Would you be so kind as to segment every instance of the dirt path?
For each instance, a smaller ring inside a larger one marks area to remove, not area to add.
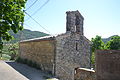
[[[30,67],[26,65],[14,62],[8,62],[0,61],[0,80],[47,80],[44,78],[48,77],[52,77],[49,75],[48,75],[41,71]]]

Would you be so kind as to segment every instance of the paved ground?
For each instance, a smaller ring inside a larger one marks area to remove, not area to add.
[[[8,62],[0,61],[0,80],[47,80],[44,78],[48,77],[52,77],[49,75],[48,75],[45,73],[41,71],[30,67],[26,65],[14,62]]]

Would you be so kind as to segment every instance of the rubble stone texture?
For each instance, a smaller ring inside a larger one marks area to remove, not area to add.
[[[20,43],[20,56],[22,59],[26,59],[33,62],[36,62],[42,70],[43,70],[51,72],[55,70],[53,70],[54,58],[55,58],[54,55],[55,54],[54,51],[55,53],[54,48],[55,48],[54,44],[54,40],[48,39],[50,40],[40,40],[26,41]]]
[[[90,69],[82,68],[77,68],[75,74],[75,80],[96,80],[96,78],[95,71]]]
[[[62,35],[57,36],[56,39],[57,43],[56,44],[56,75],[62,80],[74,80],[74,76],[75,68],[80,67],[89,68],[90,66],[90,42],[83,34],[83,21],[84,19],[81,14],[77,11],[73,11],[69,12],[66,12],[67,14],[66,31],[66,33]]]
[[[74,80],[75,68],[81,67],[86,68],[90,68],[90,46],[91,42],[83,35],[83,23],[84,19],[82,15],[78,12],[80,11],[70,11],[66,12],[67,15],[66,20],[67,18],[66,27],[66,33],[62,34],[59,35],[55,37],[51,37],[34,40],[26,41],[21,42],[20,45],[20,57],[22,58],[26,58],[34,61],[43,66],[40,67],[42,68],[47,68],[44,70],[49,70],[53,72],[60,80]]]

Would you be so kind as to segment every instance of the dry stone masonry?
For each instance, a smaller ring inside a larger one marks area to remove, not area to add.
[[[88,68],[90,67],[90,42],[83,34],[83,21],[84,19],[81,14],[77,11],[70,11],[65,13],[67,13],[66,31],[66,33],[58,36],[56,38],[56,62],[55,60],[56,64],[56,72],[55,74],[59,77],[60,77],[61,80],[74,80],[75,68],[81,67]]]
[[[77,68],[75,74],[75,78],[73,79],[78,80],[96,80],[95,71],[90,69],[82,68]]]
[[[51,72],[55,70],[53,70],[53,65],[55,62],[54,63],[55,59],[54,61],[55,57],[55,48],[54,50],[55,46],[54,41],[55,43],[54,37],[49,37],[49,39],[46,37],[42,39],[29,40],[21,42],[20,43],[19,47],[20,45],[20,54],[19,54],[22,59],[26,59],[33,62],[37,63],[41,69],[47,71]]]
[[[84,19],[82,15],[78,12],[80,11],[70,11],[66,12],[67,15],[66,20],[67,18],[66,25],[66,33],[58,35],[59,36],[49,37],[39,38],[31,40],[28,40],[20,42],[20,57],[26,59],[32,60],[33,62],[37,62],[37,64],[39,64],[42,70],[49,71],[50,71],[57,77],[61,80],[74,80],[74,77],[76,68],[80,67],[85,68],[90,68],[90,46],[91,42],[84,36],[83,27],[83,23]]]

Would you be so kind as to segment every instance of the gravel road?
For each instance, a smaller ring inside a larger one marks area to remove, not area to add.
[[[21,64],[16,62],[6,61],[8,62],[2,61],[0,61],[0,80],[47,80],[44,78],[48,77],[52,77],[51,76],[41,71],[30,67],[24,64]]]

